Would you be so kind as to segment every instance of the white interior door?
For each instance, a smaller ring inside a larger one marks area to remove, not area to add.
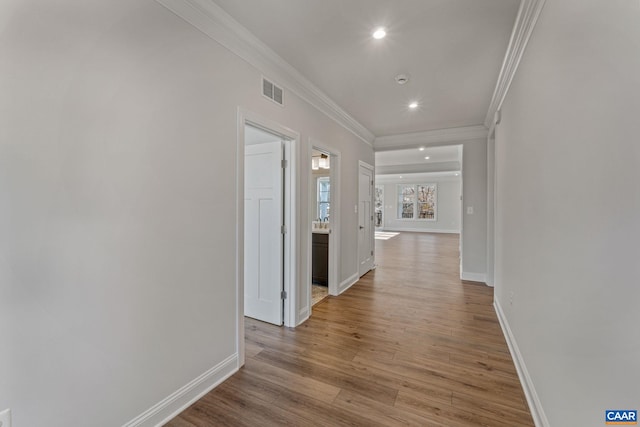
[[[245,233],[244,256],[244,315],[263,321],[279,325],[283,324],[283,302],[282,298],[283,282],[283,238],[281,226],[283,225],[283,209],[282,142],[278,141],[245,146]]]
[[[365,166],[360,165],[359,172],[359,206],[358,210],[359,218],[358,243],[359,265],[359,276],[363,275],[373,268],[373,213],[372,209],[373,195],[373,171]]]

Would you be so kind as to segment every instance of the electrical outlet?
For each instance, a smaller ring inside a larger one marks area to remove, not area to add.
[[[512,291],[511,290],[509,297],[509,304],[512,305],[513,303],[514,292]]]
[[[472,206],[468,206],[470,207],[467,207],[467,214],[469,215],[473,215],[474,213],[474,208]]]
[[[0,412],[0,427],[11,427],[11,410],[9,409],[5,409],[4,411]]]

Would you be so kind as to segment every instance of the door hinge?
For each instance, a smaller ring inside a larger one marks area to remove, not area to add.
[[[287,298],[287,294],[286,291],[282,290],[284,291],[281,291],[281,299],[283,299],[283,300]]]
[[[288,167],[288,160],[284,159],[282,160],[281,161],[281,166],[283,169]]]
[[[282,225],[281,228],[281,234],[285,234],[287,233],[287,229],[286,225]]]
[[[374,251],[372,249],[371,254],[372,257],[374,255]]]

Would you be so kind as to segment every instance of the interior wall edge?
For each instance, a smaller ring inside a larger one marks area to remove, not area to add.
[[[518,347],[517,342],[506,317],[502,309],[498,299],[494,297],[494,307],[499,323],[501,327],[516,369],[519,378],[533,419],[536,427],[550,427],[550,426],[532,380],[526,367],[524,359]]]

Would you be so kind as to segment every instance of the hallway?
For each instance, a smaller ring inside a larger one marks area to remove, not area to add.
[[[387,240],[376,240],[377,269],[370,272],[341,296],[327,298],[313,308],[313,315],[307,322],[295,329],[280,328],[246,318],[246,365],[236,374],[169,423],[173,427],[214,426],[318,425],[323,426],[357,425],[368,426],[408,425],[427,426],[534,426],[510,355],[492,306],[492,289],[483,285],[459,281],[459,238],[451,234],[402,233]]]

